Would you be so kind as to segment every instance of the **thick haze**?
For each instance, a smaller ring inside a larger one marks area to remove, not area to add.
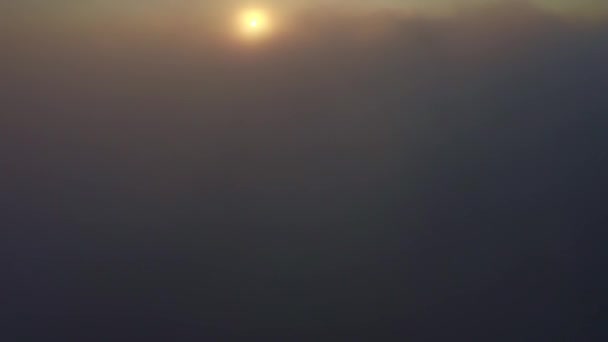
[[[449,15],[435,16],[400,10],[348,9],[336,5],[287,11],[276,34],[254,43],[236,38],[223,9],[195,12],[187,6],[135,15],[120,11],[108,16],[55,16],[38,6],[6,12],[0,36],[0,181],[2,273],[2,341],[532,341],[606,341],[606,295],[608,160],[608,23],[518,2],[459,9]]]
[[[594,16],[599,15],[603,16],[608,9],[608,2],[601,0],[260,0],[145,0],[21,0],[17,1],[5,1],[0,4],[1,13],[20,13],[33,16],[38,20],[40,15],[60,16],[64,19],[84,18],[88,20],[108,16],[128,16],[135,17],[149,15],[153,13],[169,13],[180,9],[191,14],[200,11],[209,13],[213,16],[218,17],[221,10],[245,6],[257,6],[268,7],[280,10],[289,10],[321,7],[319,8],[335,7],[343,10],[356,8],[377,10],[381,8],[429,13],[449,13],[462,8],[512,5],[517,4],[526,4],[548,10],[564,13],[589,15]]]

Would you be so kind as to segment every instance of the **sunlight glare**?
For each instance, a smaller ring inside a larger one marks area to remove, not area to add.
[[[269,33],[271,29],[270,17],[267,11],[256,9],[249,9],[241,12],[239,16],[239,25],[241,34],[245,36],[250,38],[259,37],[265,35]]]

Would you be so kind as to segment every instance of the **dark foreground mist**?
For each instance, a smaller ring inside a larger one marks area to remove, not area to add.
[[[40,24],[1,32],[0,95],[0,201],[2,266],[2,341],[246,341],[269,340],[292,341],[606,341],[606,294],[608,162],[608,25],[576,22],[520,5],[460,13],[443,19],[405,18],[389,13],[354,16],[310,12],[293,18],[301,27],[253,47],[206,33],[196,34],[190,26],[81,28]]]

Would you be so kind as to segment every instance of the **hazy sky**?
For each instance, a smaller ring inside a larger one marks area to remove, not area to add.
[[[203,5],[215,5],[228,3],[257,4],[283,6],[294,6],[303,7],[319,5],[333,5],[350,7],[360,5],[374,7],[413,7],[423,9],[447,8],[456,6],[476,4],[491,4],[503,2],[530,2],[547,8],[570,9],[606,9],[606,1],[602,0],[483,0],[309,0],[305,1],[301,0],[231,0],[227,1],[207,0],[130,0],[117,1],[89,0],[23,0],[16,2],[11,2],[3,6],[25,7],[30,6],[43,6],[47,8],[69,6],[85,7],[93,5],[108,8],[112,7],[124,9],[130,7],[136,7],[185,3],[194,4],[199,3]]]
[[[355,18],[340,11],[354,7],[352,0],[338,1],[332,10],[294,12],[297,28],[255,42],[202,29],[198,8],[230,35],[234,29],[219,9],[226,1],[209,1],[201,7],[190,1],[12,0],[0,4],[22,10],[29,3],[24,29],[7,30],[0,19],[0,265],[0,341],[179,341],[404,341],[413,342],[480,341],[607,341],[608,238],[606,208],[608,164],[608,21],[566,20],[545,9],[503,1],[480,9],[439,16],[398,15],[363,11]],[[76,25],[55,26],[66,12],[93,26],[84,29]],[[289,3],[317,8],[330,2],[294,1]],[[152,21],[136,20],[122,13],[151,14]],[[92,20],[99,12],[113,14],[98,21]],[[50,22],[32,14],[54,14]],[[582,0],[562,1],[564,5],[578,6]],[[416,2],[428,9],[433,0]]]

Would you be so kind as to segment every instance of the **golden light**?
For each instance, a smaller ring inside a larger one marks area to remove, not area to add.
[[[270,32],[271,28],[271,23],[270,16],[267,11],[259,9],[249,9],[241,12],[239,16],[238,22],[240,31],[244,36],[253,38],[262,36],[266,35]]]

